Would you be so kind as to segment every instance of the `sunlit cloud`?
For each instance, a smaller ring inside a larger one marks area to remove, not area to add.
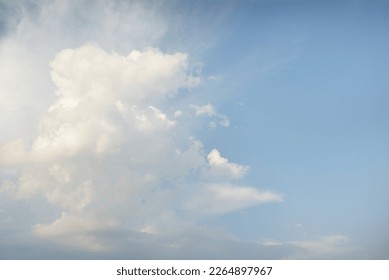
[[[320,221],[326,211],[309,208],[331,188],[344,192],[340,184],[354,185],[331,169],[346,167],[355,143],[342,156],[342,165],[336,165],[339,148],[338,138],[361,140],[360,151],[372,140],[361,137],[364,128],[355,122],[344,130],[336,125],[349,123],[345,116],[359,116],[363,109],[368,120],[375,102],[370,96],[331,96],[329,88],[317,82],[328,78],[319,74],[325,58],[318,58],[311,53],[327,38],[326,22],[313,22],[312,26],[325,32],[311,42],[306,16],[293,21],[294,14],[278,17],[265,16],[267,9],[273,13],[283,7],[249,8],[251,4],[235,1],[224,3],[209,1],[189,5],[184,1],[74,1],[19,0],[0,3],[0,258],[98,258],[166,259],[171,258],[246,259],[250,258],[303,259],[343,258],[361,256],[355,236],[336,223],[330,226]],[[339,193],[336,203],[338,210],[349,209],[359,197],[355,194],[346,202]],[[318,173],[328,175],[325,189],[321,185],[315,195],[307,194],[310,184],[320,185]],[[330,100],[334,108],[334,121],[328,120],[327,107],[319,107]],[[372,129],[371,139],[386,129],[377,121]],[[363,165],[356,164],[344,173],[358,174]],[[355,104],[340,103],[353,98],[359,109],[347,111]],[[335,64],[350,65],[352,54],[346,63],[338,63],[344,55],[334,58]],[[383,212],[384,207],[378,203],[374,211]],[[343,53],[328,44],[329,51]],[[358,135],[348,132],[358,126]],[[358,192],[363,193],[364,185],[357,185]],[[335,79],[333,91],[338,84],[349,88]],[[316,114],[315,110],[326,112],[325,116]],[[333,140],[324,152],[319,150]],[[385,162],[381,157],[370,162]],[[383,232],[388,228],[382,218]],[[382,146],[379,155],[386,156]],[[329,74],[334,69],[322,68]],[[370,160],[371,150],[366,150]]]
[[[163,248],[165,256],[182,254],[187,244],[173,244],[168,240],[187,238],[188,231],[201,231],[203,218],[227,213],[266,202],[282,202],[279,194],[229,182],[243,178],[247,173],[248,167],[231,162],[214,149],[207,154],[200,139],[193,137],[197,130],[190,128],[191,116],[196,117],[207,116],[224,127],[230,126],[228,117],[220,113],[209,102],[202,106],[181,103],[181,109],[173,110],[169,108],[182,93],[190,94],[195,88],[203,85],[200,72],[194,73],[187,52],[164,52],[153,45],[167,30],[167,25],[154,12],[139,4],[117,6],[101,0],[89,12],[74,19],[82,28],[76,31],[69,23],[74,18],[71,12],[85,5],[71,2],[56,1],[51,3],[37,3],[36,10],[23,17],[17,28],[2,42],[0,56],[8,59],[2,60],[0,69],[4,73],[9,65],[13,65],[12,72],[1,78],[3,128],[15,125],[19,128],[6,137],[2,136],[0,144],[0,164],[3,169],[11,170],[10,176],[2,177],[1,190],[13,201],[32,201],[38,198],[44,199],[47,209],[54,209],[55,218],[40,220],[38,215],[33,225],[25,225],[31,239],[44,240],[76,250],[114,255],[118,243],[108,235],[118,235],[126,247],[135,242],[141,247],[149,247],[142,241],[129,241],[144,238]],[[29,47],[31,36],[46,43],[44,52],[38,47]],[[201,236],[208,239],[217,230],[210,227]],[[94,21],[98,16],[102,16],[97,27],[80,21]],[[128,46],[121,45],[127,35]],[[136,38],[144,38],[143,43],[139,45]],[[19,110],[21,116],[15,117],[14,110]],[[39,72],[34,68],[33,63],[39,66]],[[123,18],[125,13],[129,18],[128,22]],[[183,113],[184,108],[194,109]],[[59,34],[66,34],[60,39]]]

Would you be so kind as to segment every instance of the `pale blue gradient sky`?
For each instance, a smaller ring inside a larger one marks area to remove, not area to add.
[[[358,245],[367,247],[369,254],[384,254],[387,258],[389,223],[389,144],[389,84],[388,80],[389,68],[389,20],[386,16],[389,6],[381,1],[294,1],[244,1],[238,5],[226,21],[218,45],[205,54],[205,71],[210,74],[216,73],[223,77],[207,90],[210,97],[216,99],[222,111],[231,117],[231,128],[206,134],[208,146],[217,143],[234,161],[247,163],[251,169],[246,180],[250,183],[275,189],[285,195],[285,201],[280,205],[269,204],[223,217],[223,221],[232,231],[250,238],[262,237],[285,239],[339,233],[349,236]]]

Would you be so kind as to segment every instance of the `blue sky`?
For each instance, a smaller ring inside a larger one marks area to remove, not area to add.
[[[220,259],[387,259],[389,250],[389,147],[388,78],[389,68],[388,4],[382,1],[96,1],[92,5],[85,1],[36,1],[29,5],[24,1],[0,1],[0,131],[0,249],[0,259],[41,258]]]

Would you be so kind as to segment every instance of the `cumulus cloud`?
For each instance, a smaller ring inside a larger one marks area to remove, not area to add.
[[[32,10],[27,9],[13,32],[9,33],[0,46],[0,129],[8,132],[0,134],[0,190],[7,205],[26,203],[24,212],[35,216],[26,218],[18,216],[17,211],[0,208],[1,228],[25,233],[18,239],[10,234],[0,244],[2,249],[23,239],[26,247],[38,244],[51,244],[50,255],[63,249],[102,254],[109,256],[127,255],[120,248],[140,248],[148,252],[145,257],[158,257],[152,247],[161,249],[160,257],[203,256],[208,245],[218,238],[225,240],[213,248],[219,250],[232,242],[236,247],[239,242],[225,231],[204,224],[207,217],[221,215],[263,203],[283,201],[281,195],[251,186],[243,186],[235,182],[246,175],[249,167],[231,162],[215,149],[208,153],[184,114],[182,109],[190,107],[195,110],[186,114],[210,118],[212,122],[228,128],[229,118],[217,112],[213,105],[198,106],[181,100],[178,106],[171,106],[179,97],[201,85],[201,77],[192,74],[189,54],[182,52],[168,52],[152,47],[166,31],[166,24],[153,10],[138,4],[112,4],[108,1],[98,1],[87,10],[79,1],[54,1],[49,3],[36,1]],[[203,244],[203,254],[191,247],[195,239]],[[16,220],[20,222],[18,230],[11,226]],[[84,23],[98,22],[97,26]],[[80,11],[77,18],[74,11]]]
[[[47,114],[41,122],[39,135],[33,144],[33,154],[49,157],[53,154],[66,153],[61,156],[71,155],[82,150],[93,150],[100,155],[116,150],[131,133],[140,133],[160,131],[175,125],[168,117],[156,107],[148,104],[156,103],[168,95],[173,95],[177,89],[186,85],[187,78],[185,74],[186,62],[186,56],[182,54],[166,55],[155,49],[149,49],[143,52],[132,52],[126,57],[108,53],[96,46],[87,45],[77,49],[61,51],[51,64],[53,81],[57,86],[58,99],[50,108]],[[134,131],[125,131],[131,127]]]
[[[78,48],[61,50],[50,63],[52,80],[56,87],[56,99],[40,119],[36,136],[31,140],[21,139],[2,144],[0,162],[4,168],[14,168],[16,176],[4,182],[16,199],[30,199],[36,196],[43,196],[47,202],[58,208],[62,214],[50,223],[38,223],[31,229],[35,236],[82,249],[98,252],[114,248],[105,239],[99,238],[99,233],[109,231],[135,232],[151,235],[168,235],[168,228],[181,228],[187,223],[179,217],[181,211],[186,211],[186,217],[195,216],[219,215],[265,202],[281,201],[281,197],[275,193],[229,184],[222,185],[212,184],[212,178],[241,179],[247,172],[248,167],[229,162],[215,148],[205,157],[204,148],[200,141],[192,139],[189,135],[179,135],[185,140],[173,138],[177,123],[164,110],[163,105],[167,99],[173,99],[180,89],[193,86],[188,69],[187,55],[180,53],[166,54],[157,49],[135,50],[124,56],[116,53],[110,53],[95,44],[87,44]],[[184,185],[192,186],[198,190],[188,190]]]
[[[222,157],[217,149],[213,149],[207,156],[207,159],[209,164],[211,168],[211,173],[216,176],[219,176],[228,177],[232,179],[238,179],[244,177],[248,171],[248,166],[245,166],[234,163],[230,163],[227,159]]]

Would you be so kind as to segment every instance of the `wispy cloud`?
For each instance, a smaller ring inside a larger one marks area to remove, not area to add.
[[[294,253],[289,257],[295,259],[309,259],[342,258],[342,256],[348,258],[349,255],[356,252],[359,249],[350,244],[350,240],[347,236],[341,235],[327,235],[315,240],[310,240],[294,241],[287,243],[296,249]]]
[[[255,205],[272,202],[281,202],[283,199],[281,195],[273,192],[259,190],[252,187],[227,184],[214,184],[205,185],[204,187],[197,195],[195,194],[186,204],[187,209],[205,215],[219,215],[243,209]]]
[[[209,127],[213,129],[216,128],[217,124],[218,124],[224,127],[229,127],[230,123],[230,121],[228,117],[224,115],[217,112],[213,105],[212,105],[208,103],[208,104],[200,106],[201,105],[190,105],[190,106],[195,112],[197,116],[206,116],[210,118],[211,120],[209,123]]]

